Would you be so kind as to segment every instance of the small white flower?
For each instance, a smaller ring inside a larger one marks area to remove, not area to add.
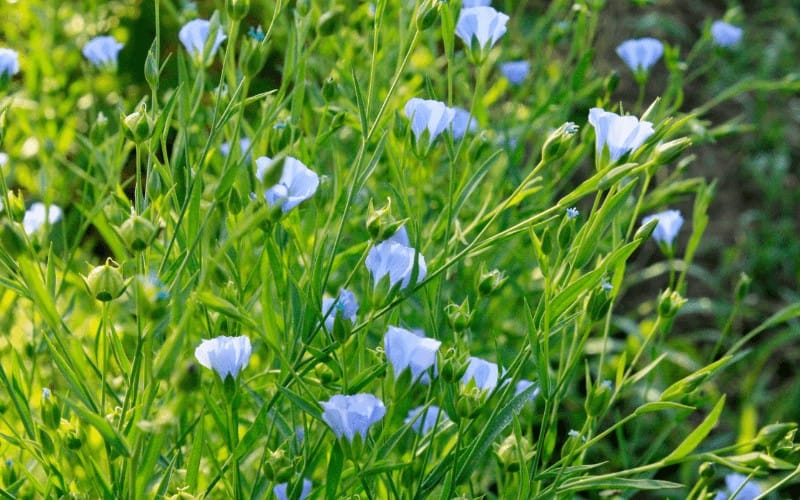
[[[357,320],[358,303],[353,293],[345,289],[341,289],[337,299],[329,298],[324,298],[322,302],[322,313],[325,318],[325,327],[330,332],[334,330],[335,317],[340,314],[343,319],[350,320],[354,325]]]
[[[418,380],[425,385],[430,381],[426,373],[431,367],[435,368],[437,351],[441,345],[440,341],[415,334],[405,329],[390,325],[384,339],[384,347],[386,355],[394,370],[395,378],[399,378],[405,369],[410,369],[412,383]]]
[[[386,412],[383,402],[372,394],[361,393],[353,395],[333,395],[328,402],[319,402],[323,408],[322,418],[329,426],[338,438],[345,437],[348,441],[352,441],[357,433],[364,440],[370,426],[383,418]]]
[[[267,202],[271,206],[280,204],[282,211],[285,213],[294,208],[302,202],[310,198],[317,190],[319,183],[319,176],[294,157],[285,157],[282,174],[279,183],[265,191],[264,195]],[[256,177],[263,182],[264,175],[274,161],[267,157],[260,157],[256,159],[257,168]]]
[[[63,213],[61,208],[56,205],[51,205],[47,208],[43,203],[35,202],[28,209],[24,215],[22,224],[26,234],[30,235],[36,232],[45,225],[46,221],[52,226],[62,218]]]
[[[527,77],[530,71],[530,62],[523,60],[519,61],[514,61],[501,64],[500,70],[504,77],[511,83],[515,85],[521,85]]]
[[[17,52],[8,48],[0,48],[0,78],[10,77],[18,73],[20,68],[19,65],[19,57]]]
[[[410,425],[414,431],[421,435],[427,434],[438,424],[440,426],[449,421],[449,417],[439,406],[431,405],[426,409],[423,405],[410,410],[404,420],[405,425],[414,422]],[[420,417],[419,415],[424,411]]]
[[[455,111],[439,101],[416,98],[412,98],[406,104],[404,108],[404,112],[406,116],[411,122],[411,127],[417,141],[419,141],[424,131],[428,131],[428,141],[432,143],[436,137],[449,128],[455,115]]]
[[[421,282],[427,274],[427,269],[424,257],[417,253],[415,249],[390,240],[386,240],[372,247],[369,251],[364,263],[372,274],[376,286],[384,276],[389,276],[390,288],[400,281],[401,288],[405,288],[410,284],[416,256],[417,272],[417,283]]]
[[[671,245],[676,237],[684,221],[679,210],[669,210],[644,217],[642,221],[642,226],[655,219],[659,221],[652,235],[653,239],[660,243]]]
[[[194,60],[203,63],[208,62],[202,58],[205,58],[204,51],[206,42],[209,35],[211,22],[203,19],[195,19],[186,23],[179,31],[179,39]],[[224,32],[219,28],[208,55],[208,60],[214,57],[220,45],[226,38]]]
[[[476,387],[482,391],[492,391],[496,388],[498,381],[499,373],[498,364],[475,357],[469,357],[468,362],[468,366],[460,382],[466,386],[472,380],[474,380]]]
[[[204,339],[195,350],[195,357],[202,366],[216,371],[223,381],[229,375],[235,378],[248,363],[252,350],[250,339],[246,336],[231,337],[227,336],[220,336],[212,339]]]
[[[648,71],[662,56],[664,51],[664,47],[662,42],[654,38],[648,37],[637,39],[631,39],[624,42],[617,47],[616,51],[618,55],[633,72]]]
[[[720,20],[718,20],[713,22],[710,29],[713,41],[718,46],[728,48],[737,46],[740,43],[743,36],[743,29],[736,26]]]
[[[483,50],[490,49],[506,33],[506,25],[510,17],[488,6],[479,6],[477,7],[462,8],[456,27],[456,34],[468,47],[472,47],[473,43],[473,38],[477,41],[477,45]]]
[[[468,131],[473,132],[477,130],[478,124],[474,116],[470,116],[469,111],[459,107],[450,108],[454,111],[454,115],[452,123],[452,133],[455,140],[462,138]]]
[[[644,143],[654,132],[653,126],[651,122],[640,120],[633,116],[620,116],[615,113],[606,111],[601,108],[591,108],[589,115],[589,123],[594,126],[596,137],[596,151],[598,156],[602,154],[604,146],[608,147],[611,161],[614,162],[626,153],[633,151],[641,147]]]
[[[289,498],[288,483],[281,483],[273,486],[273,492],[275,496],[278,500],[288,500]],[[310,496],[312,489],[313,485],[311,481],[304,478],[302,481],[302,489],[298,498],[299,500],[303,500]]]
[[[88,41],[82,48],[82,53],[90,63],[99,68],[116,68],[119,51],[123,48],[124,44],[118,41],[112,36],[98,36]]]

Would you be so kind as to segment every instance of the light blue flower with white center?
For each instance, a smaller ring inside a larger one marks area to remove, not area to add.
[[[8,79],[12,76],[18,73],[20,69],[18,52],[8,48],[0,48],[0,79]]]
[[[474,59],[482,60],[485,55],[505,33],[509,16],[488,6],[467,7],[461,10],[456,27],[456,34],[466,45],[471,51],[476,50],[481,51],[481,56]]]
[[[453,107],[454,116],[452,122],[452,131],[453,139],[458,140],[462,138],[467,132],[475,132],[478,128],[478,123],[474,116],[470,115],[469,111],[459,107]]]
[[[58,206],[52,204],[48,206],[40,202],[34,202],[25,213],[22,222],[24,231],[29,235],[35,233],[47,224],[52,225],[59,221],[62,217],[63,213],[62,209]]]
[[[211,339],[204,339],[194,352],[196,358],[201,365],[217,372],[223,381],[229,376],[236,378],[240,371],[247,366],[252,352],[250,339],[246,336],[221,336]]]
[[[652,235],[653,239],[668,246],[672,245],[683,224],[684,220],[679,210],[668,210],[655,214],[644,217],[641,225],[645,225],[654,219],[659,221]]]
[[[202,65],[207,65],[215,55],[222,42],[227,38],[222,29],[223,28],[219,28],[209,50],[208,54],[205,54],[205,47],[209,34],[211,25],[210,21],[203,19],[195,19],[186,23],[179,31],[179,39],[195,62]]]
[[[98,36],[88,41],[82,48],[82,53],[87,60],[93,65],[98,68],[109,69],[117,69],[118,54],[125,44],[117,41],[113,36]]]
[[[616,50],[617,54],[634,73],[641,72],[647,72],[662,56],[664,52],[663,42],[651,37],[644,38],[627,40],[618,46]]]
[[[515,385],[515,396],[518,395],[530,387],[536,385],[535,383],[529,380],[525,379],[520,379]],[[529,398],[532,402],[540,393],[540,388],[537,386],[533,391]]]
[[[523,60],[518,61],[512,61],[501,64],[500,69],[503,76],[511,83],[515,85],[519,85],[523,83],[527,77],[530,71],[530,62]]]
[[[357,320],[357,313],[359,306],[354,294],[346,289],[341,289],[339,295],[336,299],[332,298],[324,298],[322,302],[322,313],[325,319],[325,327],[329,332],[333,332],[335,320],[337,315],[346,320],[350,320],[353,325]]]
[[[353,395],[334,395],[327,402],[319,402],[323,408],[322,418],[338,438],[344,437],[351,442],[358,433],[364,441],[371,425],[381,420],[387,412],[383,402],[372,394],[362,393]]]
[[[717,20],[712,23],[710,30],[714,44],[721,47],[730,48],[739,45],[743,36],[743,29],[721,20]]]
[[[499,375],[498,364],[476,357],[469,357],[467,368],[462,377],[461,383],[465,385],[469,384],[470,380],[473,380],[477,388],[482,391],[493,391],[497,386]]]
[[[426,386],[431,379],[427,372],[432,368],[435,370],[437,352],[441,345],[440,341],[415,334],[405,329],[393,326],[389,326],[384,339],[384,348],[387,358],[393,367],[395,378],[399,378],[404,370],[410,369],[412,384],[418,380]]]
[[[376,287],[384,276],[389,276],[390,289],[400,282],[400,288],[406,288],[410,283],[415,266],[417,271],[416,283],[422,282],[427,273],[425,258],[413,248],[391,240],[386,240],[370,248],[364,264],[372,274]]]
[[[409,411],[407,416],[404,420],[405,425],[411,423],[411,428],[417,433],[421,435],[426,435],[437,426],[440,427],[451,420],[442,409],[434,405],[428,407],[420,406]]]
[[[730,499],[732,494],[736,493],[735,500],[754,500],[761,495],[762,491],[758,484],[752,481],[748,481],[748,477],[742,474],[736,473],[732,473],[725,476],[725,483],[726,487],[724,491],[718,491],[713,500],[726,500]]]
[[[616,161],[625,154],[636,150],[641,147],[648,138],[654,134],[654,129],[652,123],[629,115],[623,116],[598,108],[591,108],[588,122],[594,127],[596,136],[596,154],[600,157],[604,147],[608,147],[611,162]]]
[[[284,214],[312,196],[317,190],[319,183],[319,176],[294,157],[286,157],[283,163],[283,170],[278,184],[265,191],[264,195],[268,205],[273,206],[279,205]],[[257,168],[256,176],[262,183],[266,173],[275,162],[269,157],[260,157],[256,159]]]
[[[412,131],[417,141],[421,139],[423,132],[427,131],[428,135],[428,142],[432,143],[439,135],[450,127],[456,111],[439,101],[416,98],[412,98],[406,104],[404,108],[405,115],[411,122]]]
[[[288,483],[281,483],[273,486],[273,493],[278,500],[287,500],[294,497],[289,497]],[[299,497],[296,497],[299,500],[303,500],[310,496],[313,485],[311,481],[304,478],[302,481],[302,488]]]

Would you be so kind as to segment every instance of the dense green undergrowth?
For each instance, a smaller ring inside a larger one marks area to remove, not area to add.
[[[753,131],[738,117],[726,118],[718,110],[744,95],[799,91],[800,79],[793,73],[720,75],[752,50],[749,27],[739,42],[734,25],[747,25],[740,10],[729,10],[727,34],[709,19],[697,23],[697,37],[638,41],[614,54],[597,53],[596,35],[607,11],[603,1],[495,2],[496,11],[470,10],[458,1],[348,3],[329,1],[156,2],[32,2],[2,6],[4,43],[19,53],[19,70],[2,79],[3,210],[0,255],[0,453],[5,459],[0,490],[5,497],[157,498],[345,498],[560,498],[646,495],[679,498],[788,494],[799,472],[800,454],[794,440],[798,403],[758,415],[771,398],[760,369],[793,335],[800,304],[789,299],[763,314],[747,308],[761,287],[745,274],[722,296],[706,296],[715,272],[698,260],[717,183],[693,174],[694,151]],[[702,83],[715,91],[697,103],[687,93]],[[600,72],[597,58],[616,66],[613,72]]]

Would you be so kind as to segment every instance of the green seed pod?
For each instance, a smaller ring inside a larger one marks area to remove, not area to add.
[[[446,383],[453,383],[459,381],[463,376],[468,366],[468,353],[459,353],[456,349],[451,347],[443,353],[441,349],[437,353],[440,369],[440,376]]]
[[[147,219],[139,215],[134,214],[125,221],[119,228],[119,232],[126,244],[135,252],[139,252],[147,248],[153,241],[157,235],[159,230],[154,224]]]
[[[274,483],[280,483],[287,482],[292,476],[294,472],[294,465],[287,455],[283,448],[272,451],[268,451],[268,455],[264,467],[264,474],[267,479]]]
[[[149,50],[145,61],[144,72],[145,79],[152,90],[157,88],[160,80],[160,74],[156,50],[155,41],[154,41]]]
[[[471,381],[467,386],[463,386],[457,397],[456,406],[456,412],[459,417],[465,419],[471,419],[477,417],[484,406],[484,393],[474,386],[474,382]]]
[[[736,287],[736,300],[740,302],[745,299],[749,291],[750,286],[752,279],[745,273],[741,273],[738,281]]]
[[[124,291],[127,285],[119,269],[119,265],[109,257],[105,264],[94,268],[84,279],[88,290],[93,297],[102,302],[107,302],[118,298]]]
[[[534,456],[535,452],[533,446],[527,438],[522,437],[518,440],[514,434],[510,434],[499,446],[495,452],[498,459],[506,471],[513,473],[519,471],[521,465],[520,458],[526,462]]]
[[[416,26],[419,31],[424,31],[432,27],[439,17],[438,7],[439,9],[439,0],[425,0],[420,7],[416,16]]]
[[[335,97],[338,92],[337,83],[333,76],[329,76],[324,82],[322,88],[322,94],[324,99],[329,102]]]
[[[684,298],[677,292],[668,289],[663,291],[660,295],[658,303],[658,312],[659,316],[665,319],[669,319],[674,318],[677,313],[688,300]]]

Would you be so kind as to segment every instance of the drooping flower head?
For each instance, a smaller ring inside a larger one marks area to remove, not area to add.
[[[19,72],[19,56],[17,52],[8,48],[0,48],[0,79],[7,79]]]
[[[645,225],[654,219],[658,221],[657,227],[652,234],[653,239],[668,246],[672,245],[684,221],[679,210],[669,210],[644,217],[641,225]]]
[[[366,439],[366,435],[371,425],[381,420],[387,411],[383,402],[372,394],[361,393],[353,395],[334,395],[328,401],[320,403],[324,410],[322,417],[338,438],[345,437],[348,441],[352,441],[357,433],[362,439]]]
[[[82,53],[87,60],[93,65],[98,68],[117,69],[118,54],[125,44],[117,41],[113,36],[98,36],[88,41],[82,48]]]
[[[461,383],[467,385],[473,379],[476,386],[480,391],[493,391],[497,386],[499,375],[498,364],[476,357],[469,357],[467,368],[462,377]]]
[[[252,350],[250,339],[246,336],[231,337],[227,336],[220,336],[212,339],[204,339],[195,350],[195,357],[202,366],[215,370],[224,381],[229,374],[234,379],[248,363]]]
[[[411,370],[411,377],[412,383],[418,380],[423,384],[427,384],[431,378],[426,372],[436,365],[436,354],[441,345],[440,341],[415,334],[405,329],[393,326],[389,326],[384,339],[384,347],[386,355],[394,370],[395,378],[399,378],[403,371],[407,369]]]
[[[483,62],[488,52],[505,33],[509,16],[488,6],[467,7],[461,10],[456,27],[456,35],[465,43],[474,62]]]
[[[589,115],[589,123],[595,128],[596,140],[596,152],[599,158],[604,147],[608,146],[611,162],[615,161],[625,154],[641,147],[648,138],[654,134],[654,129],[652,123],[629,115],[623,116],[598,108],[591,108]]]
[[[29,235],[34,233],[47,224],[53,225],[61,219],[63,213],[61,208],[56,205],[49,205],[47,208],[42,202],[34,202],[25,213],[22,222],[24,231]]]
[[[179,39],[191,56],[193,60],[202,65],[207,65],[215,55],[220,45],[227,38],[221,27],[217,32],[208,54],[205,54],[205,47],[209,34],[211,25],[210,21],[203,19],[195,19],[186,23],[179,31]]]
[[[527,77],[530,71],[530,62],[523,60],[519,61],[512,61],[501,64],[500,70],[504,77],[511,83],[515,85],[521,85]]]
[[[644,38],[627,40],[618,46],[616,50],[617,54],[634,73],[647,72],[662,56],[664,52],[664,47],[662,42],[654,38],[648,37]]]
[[[714,44],[721,47],[729,48],[737,46],[741,41],[743,34],[743,29],[741,28],[721,20],[717,20],[712,23],[710,30]]]
[[[273,486],[273,493],[278,500],[288,500],[289,498],[288,483],[281,483]],[[298,498],[299,500],[303,500],[310,496],[312,489],[313,485],[311,481],[304,478],[302,481],[302,489]]]
[[[264,196],[269,206],[280,205],[283,212],[285,213],[294,208],[302,202],[308,199],[315,193],[319,183],[319,176],[294,157],[286,157],[283,163],[283,169],[279,183],[265,191]],[[262,183],[266,173],[274,162],[270,157],[260,157],[256,159],[257,167],[256,176]]]
[[[416,407],[408,412],[407,416],[404,420],[405,425],[412,422],[411,427],[414,431],[421,435],[427,435],[436,425],[440,426],[449,421],[449,417],[439,406],[431,405],[427,409],[423,406]]]
[[[439,101],[416,98],[412,98],[406,104],[404,108],[404,112],[406,116],[411,122],[412,131],[417,141],[420,141],[425,131],[428,133],[428,142],[431,143],[443,132],[449,128],[455,115],[455,111]]]
[[[406,288],[410,283],[416,261],[417,275],[417,283],[421,282],[427,274],[426,259],[413,248],[391,240],[386,240],[370,248],[364,264],[372,274],[376,287],[383,277],[389,275],[390,288],[399,282],[402,288]]]
[[[354,294],[346,289],[342,289],[336,299],[332,298],[324,298],[322,302],[322,313],[325,318],[325,326],[328,331],[332,332],[334,328],[335,319],[337,315],[355,324],[357,320],[358,303]]]

